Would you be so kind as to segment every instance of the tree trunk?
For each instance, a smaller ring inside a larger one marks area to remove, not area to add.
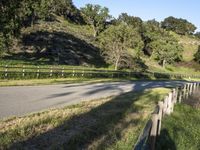
[[[115,70],[118,70],[119,58],[120,57],[118,57],[115,63]]]
[[[95,27],[96,26],[92,26],[93,30],[93,35],[95,39],[97,36],[97,31]]]
[[[165,68],[166,60],[164,59],[162,63],[162,67]]]

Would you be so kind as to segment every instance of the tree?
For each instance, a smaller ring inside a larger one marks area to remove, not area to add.
[[[125,67],[123,66],[129,65],[133,58],[128,51],[130,48],[136,51],[137,53],[143,47],[143,43],[139,33],[138,32],[127,25],[123,23],[120,24],[116,26],[114,26],[112,25],[101,34],[98,39],[101,47],[103,56],[105,56],[107,62],[115,66],[115,70],[116,70],[120,67]]]
[[[200,44],[198,47],[198,51],[196,52],[194,56],[194,60],[199,63],[200,63]]]
[[[173,63],[173,62],[181,60],[182,56],[181,54],[183,50],[182,46],[178,44],[178,41],[170,35],[165,34],[164,36],[160,37],[160,38],[155,40],[149,44],[149,48],[150,46],[152,50],[153,48],[153,52],[151,57],[158,61],[164,68],[167,63]]]
[[[92,26],[94,33],[94,37],[96,37],[105,27],[106,21],[112,17],[109,14],[109,9],[105,7],[100,7],[102,6],[98,5],[87,4],[85,7],[81,8],[81,12],[84,18],[86,23]]]
[[[131,16],[126,13],[123,13],[119,15],[118,20],[119,23],[124,22],[128,24],[126,25],[129,25],[133,27],[134,28],[136,28],[140,29],[142,25],[142,19],[138,17]]]
[[[1,49],[0,51],[2,51],[4,50],[11,45],[12,37],[15,36],[15,37],[19,36],[21,27],[22,27],[21,22],[22,18],[23,20],[24,15],[21,11],[21,4],[22,0],[14,1],[16,0],[4,0],[0,1],[0,15],[1,13],[0,22],[0,45]]]
[[[164,67],[165,67],[166,63],[172,63],[176,61],[178,61],[182,59],[182,51],[183,49],[181,45],[179,45],[179,44],[175,37],[168,32],[163,29],[159,27],[159,23],[154,20],[150,20],[152,21],[148,21],[143,24],[143,31],[142,35],[145,46],[144,47],[144,53],[151,57],[152,58],[158,61],[158,63]]]
[[[200,39],[200,32],[196,32],[195,35],[196,37]]]
[[[197,28],[195,27],[196,26],[186,20],[181,18],[179,19],[171,16],[171,17],[166,18],[161,24],[164,29],[173,31],[177,33],[178,34],[184,35],[187,34],[193,34],[194,32]]]

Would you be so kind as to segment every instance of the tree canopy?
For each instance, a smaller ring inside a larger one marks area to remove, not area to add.
[[[181,61],[183,48],[182,47],[178,42],[175,37],[168,32],[159,27],[159,25],[157,22],[153,21],[147,21],[144,25],[143,32],[142,36],[145,43],[144,52],[156,60],[164,67],[166,63],[172,63],[175,61],[179,61],[180,59]]]
[[[111,26],[101,34],[99,38],[98,38],[103,51],[102,52],[102,53],[105,57],[108,63],[109,63],[115,66],[115,70],[116,70],[120,67],[129,66],[129,65],[131,62],[132,57],[131,57],[129,52],[128,51],[130,48],[135,50],[136,51],[140,50],[142,48],[143,44],[142,40],[138,32],[134,30],[130,27],[127,25],[123,23],[120,24],[116,26]]]
[[[106,22],[107,20],[111,18],[111,16],[109,14],[109,9],[105,7],[102,7],[99,5],[86,4],[86,6],[82,8],[81,9],[81,13],[82,13],[86,23],[90,25],[93,29],[94,33],[94,37],[95,37],[105,28]]]
[[[180,18],[180,19],[170,16],[171,17],[166,18],[161,24],[164,29],[173,31],[177,33],[178,34],[184,35],[187,34],[193,34],[196,29],[197,29],[196,26],[191,23],[185,19]]]
[[[131,16],[126,13],[121,13],[123,14],[120,14],[117,20],[119,23],[123,22],[130,26],[134,28],[136,28],[140,29],[142,25],[142,19],[138,17]]]

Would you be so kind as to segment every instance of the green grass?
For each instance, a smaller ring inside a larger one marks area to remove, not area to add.
[[[27,86],[32,85],[30,86],[38,85],[42,85],[59,84],[65,84],[82,83],[92,83],[90,84],[94,83],[107,82],[124,81],[126,80],[124,79],[125,80],[121,79],[104,78],[95,79],[95,78],[90,79],[86,78],[62,78],[58,79],[40,79],[24,80],[0,80],[0,87],[3,86]]]
[[[200,147],[200,123],[199,125],[200,119],[200,109],[196,109],[188,105],[184,104],[179,104],[175,106],[175,111],[171,116],[167,116],[167,117],[163,119],[162,126],[161,135],[159,138],[157,149],[160,150],[198,150]]]
[[[138,137],[155,106],[158,101],[163,99],[170,89],[158,88],[156,89],[142,91],[138,93],[132,92],[126,93],[118,96],[85,102],[79,104],[58,109],[51,109],[47,111],[32,114],[28,116],[11,118],[9,119],[0,121],[0,149],[41,149],[45,148],[52,149],[108,149],[131,150],[136,142]]]
[[[193,60],[194,58],[194,54],[197,52],[198,48],[199,43],[200,45],[200,40],[190,36],[184,36],[176,35],[177,39],[179,40],[180,44],[182,44],[184,49],[183,54],[183,61],[184,61],[188,62]]]

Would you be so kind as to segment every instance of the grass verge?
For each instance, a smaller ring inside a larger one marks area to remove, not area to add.
[[[200,119],[200,109],[195,109],[192,107],[188,105],[184,104],[179,104],[175,106],[175,111],[172,115],[167,117],[163,120],[162,125],[161,136],[160,136],[158,141],[157,148],[159,150],[197,150],[200,148],[200,123],[199,125]]]
[[[29,115],[29,116],[8,119],[0,121],[0,149],[56,149],[112,149],[131,150],[136,142],[138,137],[155,106],[158,101],[163,99],[170,89],[160,88],[150,90],[142,91],[137,93],[133,92],[126,93],[118,96],[105,98],[103,99],[86,102],[71,106],[59,109],[53,109],[46,111]]]
[[[27,86],[42,85],[59,84],[65,84],[82,83],[93,83],[106,82],[123,81],[123,79],[119,79],[105,78],[103,80],[103,78],[98,79],[92,78],[91,79],[87,78],[62,78],[58,79],[38,79],[22,80],[0,80],[0,86]]]

